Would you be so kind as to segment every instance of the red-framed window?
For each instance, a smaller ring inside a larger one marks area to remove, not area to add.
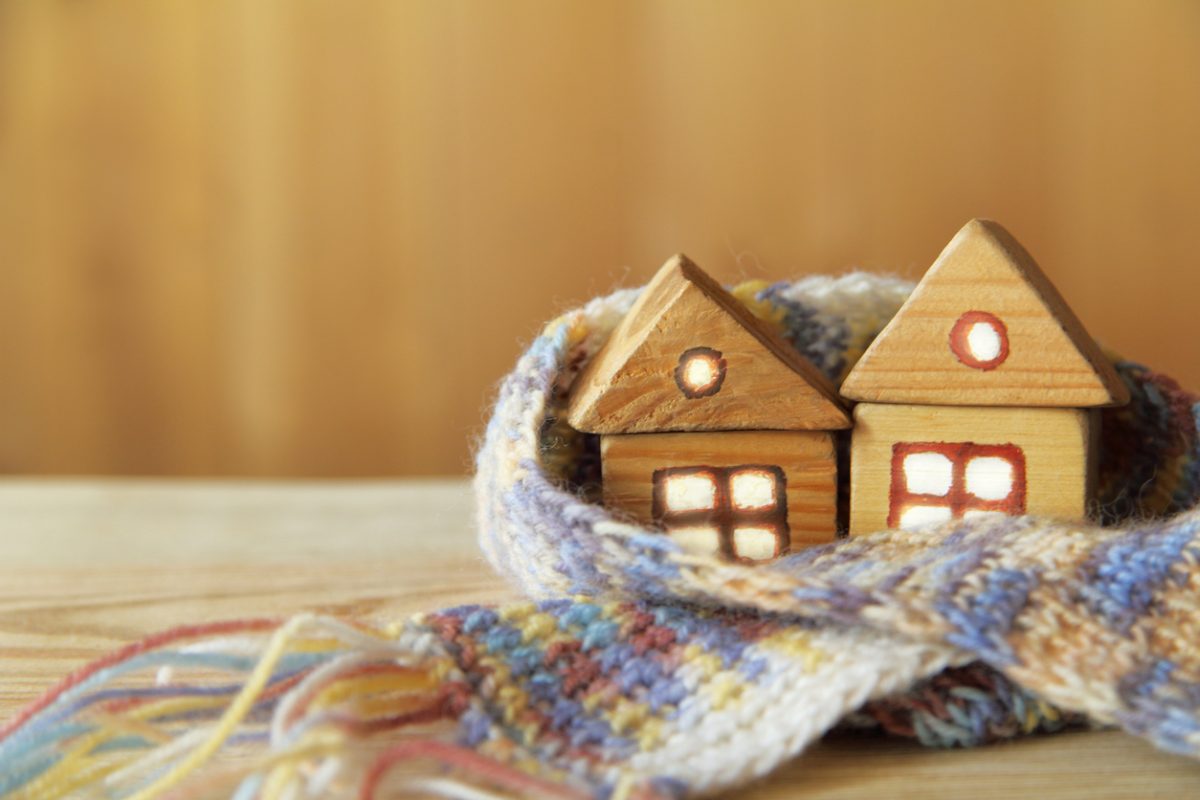
[[[1019,515],[1025,513],[1026,495],[1026,463],[1022,449],[1014,444],[987,445],[974,443],[906,442],[893,445],[888,523],[890,527],[907,529],[983,514]]]
[[[789,542],[785,475],[778,466],[750,464],[727,467],[694,466],[665,468],[654,471],[652,513],[655,520],[686,549],[704,552],[718,552],[728,557],[749,561],[767,560],[785,553]]]
[[[952,352],[962,364],[978,370],[989,371],[997,368],[1007,360],[1010,350],[1010,343],[1006,326],[1000,318],[988,312],[976,310],[970,310],[961,315],[952,328],[949,337],[949,345]]]

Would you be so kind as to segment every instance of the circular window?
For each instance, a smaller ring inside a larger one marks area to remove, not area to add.
[[[718,392],[725,377],[726,363],[720,352],[709,347],[696,347],[685,351],[680,357],[675,372],[675,382],[686,397],[693,398],[710,396]]]
[[[960,362],[975,369],[986,370],[994,369],[1005,361],[1009,353],[1009,343],[1006,326],[998,317],[987,312],[979,311],[968,311],[959,317],[951,331],[949,340],[950,348]]]

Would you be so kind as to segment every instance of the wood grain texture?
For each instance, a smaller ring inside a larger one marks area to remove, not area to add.
[[[919,278],[953,229],[972,216],[995,217],[1017,232],[1100,342],[1200,389],[1200,337],[1193,335],[1200,282],[1194,231],[1200,208],[1200,10],[1191,0],[1056,0],[1052,2],[675,0],[556,3],[543,0],[364,0],[355,3],[217,0],[0,2],[0,472],[348,476],[464,472],[493,387],[545,319],[618,285],[643,285],[669,252],[685,251],[723,283],[868,268]]]
[[[849,427],[849,417],[828,380],[805,358],[685,256],[676,255],[663,266],[575,383],[567,419],[578,430],[604,434],[661,431],[767,430],[831,430]],[[681,371],[687,356],[701,348],[719,363],[720,375],[711,392],[698,396],[688,392]]]
[[[388,620],[436,606],[500,600],[513,595],[479,558],[471,529],[470,492],[465,482],[239,484],[164,482],[56,482],[0,481],[0,718],[6,718],[67,672],[131,640],[185,620],[211,620],[246,614],[287,615],[307,609]],[[764,781],[730,795],[759,800],[818,798],[843,800],[1001,798],[1026,795],[1074,800],[1190,796],[1200,784],[1200,764],[1162,753],[1120,732],[1078,732],[962,751],[929,750],[905,741],[841,736],[825,741]]]
[[[863,535],[888,528],[894,444],[901,443],[972,443],[984,445],[1014,444],[1022,450],[1025,463],[1025,509],[1027,514],[1072,520],[1085,518],[1095,479],[1096,460],[1095,443],[1096,429],[1095,412],[1073,409],[932,406],[861,403],[855,407],[850,462],[851,476],[850,535]]]
[[[652,513],[653,473],[660,468],[698,466],[726,467],[750,464],[778,466],[784,471],[791,549],[834,540],[837,529],[836,462],[832,434],[819,431],[776,432],[772,431],[731,431],[727,432],[605,435],[601,437],[604,502],[646,524],[655,524]]]
[[[993,221],[973,220],[967,223],[942,251],[911,296],[859,360],[842,385],[841,395],[855,400],[889,403],[926,403],[948,405],[1090,407],[1127,404],[1130,395],[1113,368],[1069,306],[1030,255],[1008,231]],[[1003,340],[1001,353],[981,361],[971,356],[967,332],[974,316],[985,318]]]

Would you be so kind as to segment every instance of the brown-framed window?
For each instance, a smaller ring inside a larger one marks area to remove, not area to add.
[[[892,527],[910,529],[955,519],[995,513],[1010,515],[1024,514],[1026,501],[1026,465],[1023,451],[1016,444],[984,445],[972,443],[906,442],[893,445],[888,524]]]
[[[721,352],[709,347],[693,347],[682,353],[674,373],[675,381],[678,387],[685,396],[692,399],[711,396],[719,392],[726,375],[727,364]]]
[[[766,560],[786,553],[789,539],[787,520],[786,477],[779,466],[750,464],[727,467],[696,466],[663,468],[653,473],[653,517],[671,536],[688,549],[707,552],[718,552],[732,558],[750,561]]]

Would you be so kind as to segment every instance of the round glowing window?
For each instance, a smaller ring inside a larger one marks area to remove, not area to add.
[[[1003,322],[995,315],[982,311],[968,311],[959,317],[951,331],[949,340],[950,348],[960,362],[970,367],[981,370],[995,369],[1006,360],[1009,354],[1009,343],[1007,329]]]
[[[682,353],[675,371],[675,381],[684,395],[690,398],[696,398],[714,395],[719,391],[726,375],[726,362],[719,351],[706,347],[695,347]]]

